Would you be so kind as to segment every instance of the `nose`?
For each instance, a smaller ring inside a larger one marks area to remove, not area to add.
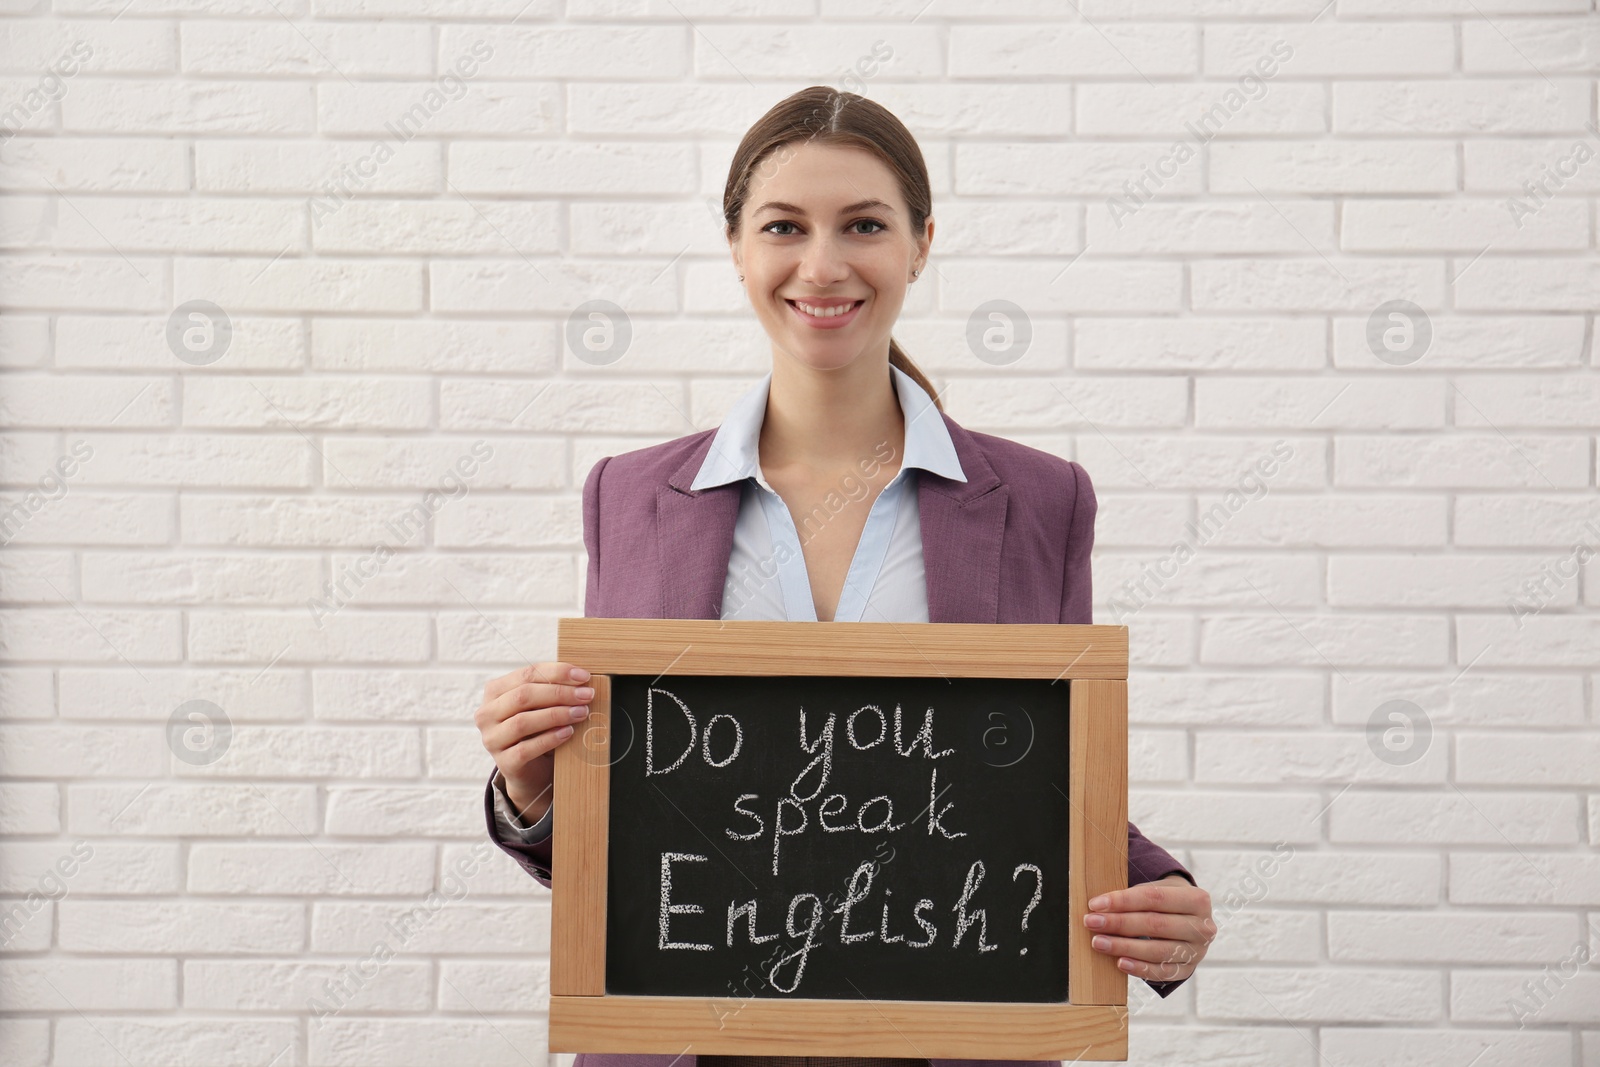
[[[847,277],[849,273],[848,263],[840,248],[829,236],[818,236],[807,242],[797,274],[809,286],[819,289],[824,289]]]

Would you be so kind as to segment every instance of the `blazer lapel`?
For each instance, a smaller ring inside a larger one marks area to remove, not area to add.
[[[694,491],[688,489],[711,447],[714,431],[705,431],[705,439],[658,490],[657,515],[658,560],[662,595],[661,619],[718,619],[742,492],[741,482]]]
[[[960,482],[918,469],[918,500],[930,622],[995,622],[999,616],[1000,565],[1009,492],[972,437],[946,414],[942,413],[967,481]],[[658,490],[657,533],[662,595],[661,618],[718,619],[742,492],[740,482],[696,491],[688,489],[709,450],[714,431],[706,431],[705,439]]]
[[[967,482],[954,481],[924,470],[918,470],[918,501],[930,622],[996,623],[999,615],[1000,564],[1009,490],[997,475],[970,434],[947,415],[942,413]]]

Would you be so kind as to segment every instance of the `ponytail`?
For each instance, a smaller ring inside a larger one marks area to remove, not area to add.
[[[944,411],[936,390],[929,380],[901,348],[891,336],[889,364],[898,368],[912,379],[929,395],[938,411],[943,415]]]

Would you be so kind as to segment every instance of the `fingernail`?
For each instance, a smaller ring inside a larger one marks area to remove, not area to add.
[[[1109,937],[1098,935],[1091,939],[1092,947],[1097,950],[1104,950],[1108,948],[1110,944]]]
[[[1120,969],[1127,972],[1131,972],[1134,968],[1134,961],[1127,958],[1119,958],[1118,965]]]
[[[581,702],[586,702],[594,697],[596,691],[591,687],[583,686],[575,689],[576,698]]]
[[[586,717],[590,710],[585,706],[578,706],[570,709],[569,716],[573,721],[577,721]]]
[[[571,726],[567,726],[561,728],[557,733],[558,738],[564,739],[571,736],[574,732],[574,728]]]
[[[572,667],[570,673],[571,679],[575,682],[581,683],[590,680],[591,676],[590,672],[580,667]]]
[[[1087,927],[1099,929],[1105,926],[1107,921],[1106,917],[1102,915],[1091,914],[1085,916],[1085,923]]]
[[[1101,910],[1105,908],[1109,905],[1109,899],[1105,894],[1091,899],[1088,903],[1088,907],[1093,910]]]

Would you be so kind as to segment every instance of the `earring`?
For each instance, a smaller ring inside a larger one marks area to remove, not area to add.
[[[745,277],[741,274],[740,276],[739,274],[739,281],[743,282],[744,278]]]
[[[920,269],[912,271],[914,278],[920,276]]]

